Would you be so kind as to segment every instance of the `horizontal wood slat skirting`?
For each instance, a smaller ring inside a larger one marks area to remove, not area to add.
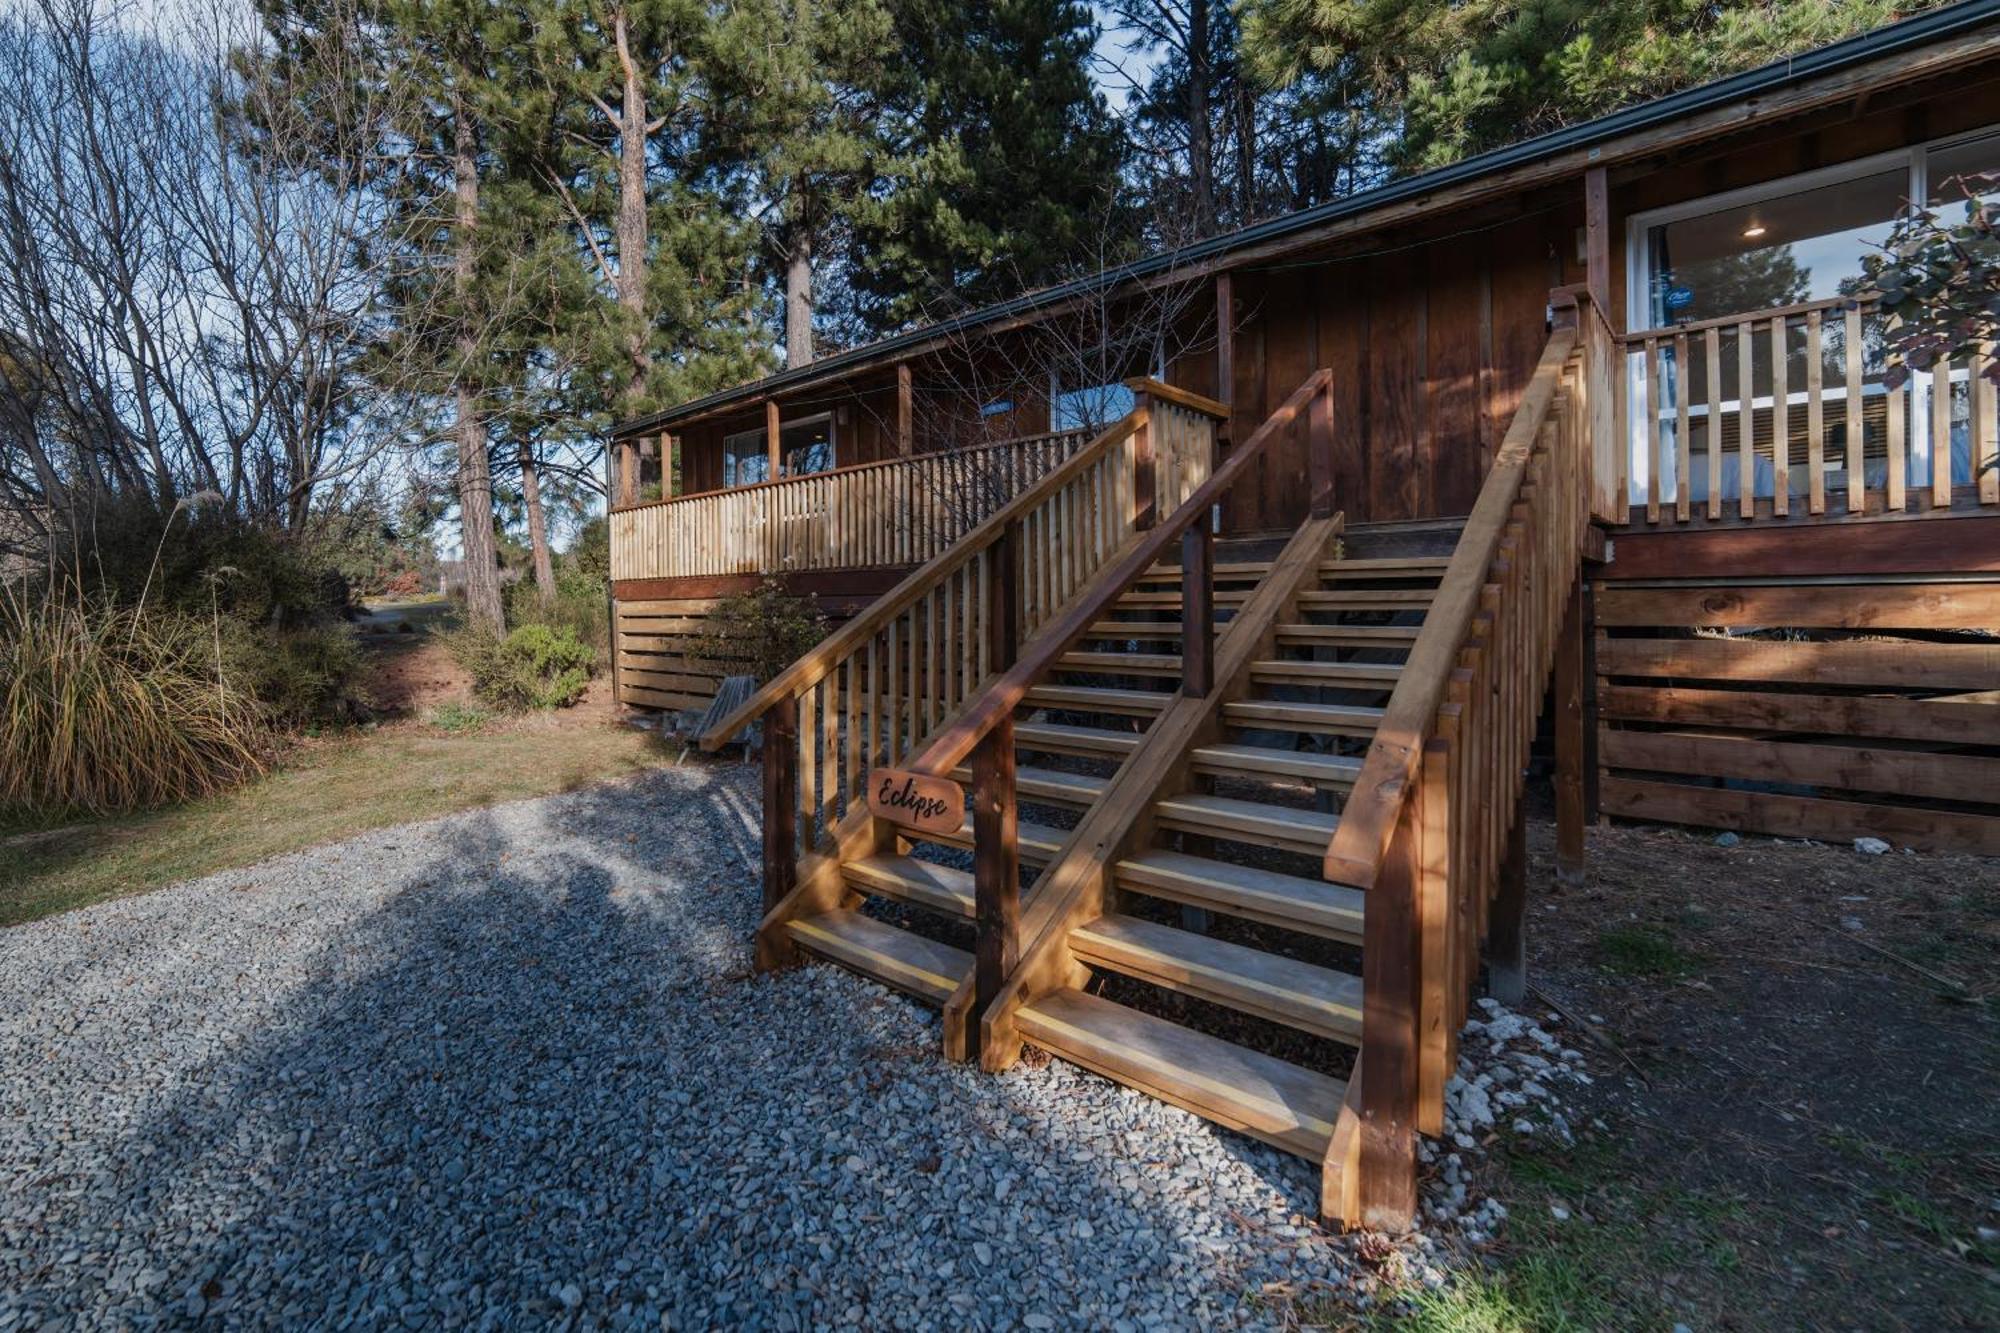
[[[1831,841],[1870,836],[1922,849],[2000,854],[2000,579],[1981,578],[1981,570],[1939,567],[1936,580],[1892,581],[1852,567],[1840,581],[1770,581],[1637,586],[1605,579],[1596,589],[1600,794],[1604,814]],[[1975,530],[1972,522],[1955,520],[1900,528]],[[1656,539],[1696,544],[1701,534]]]

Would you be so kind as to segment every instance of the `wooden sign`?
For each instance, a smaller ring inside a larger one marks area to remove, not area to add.
[[[961,785],[949,779],[884,768],[874,770],[869,779],[868,805],[874,816],[920,831],[932,833],[953,833],[962,827],[966,816],[965,795]]]

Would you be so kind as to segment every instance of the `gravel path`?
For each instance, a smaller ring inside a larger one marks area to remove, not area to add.
[[[0,1331],[39,1326],[772,1327],[1193,1327],[1273,1319],[1275,1299],[1356,1282],[1352,1249],[1301,1223],[1314,1209],[1316,1173],[1304,1164],[1059,1063],[993,1077],[940,1061],[932,1017],[861,979],[822,965],[764,978],[750,972],[757,850],[755,774],[742,766],[687,767],[612,786],[408,826],[0,933]]]

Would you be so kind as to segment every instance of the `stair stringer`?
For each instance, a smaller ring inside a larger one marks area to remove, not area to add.
[[[1215,686],[1203,699],[1179,695],[1162,711],[1033,886],[1023,906],[1021,959],[981,1017],[981,1066],[998,1073],[1019,1059],[1023,1040],[1014,1021],[1022,1008],[1058,990],[1083,984],[1090,972],[1069,947],[1070,932],[1103,914],[1110,898],[1113,866],[1153,838],[1152,809],[1159,797],[1188,789],[1194,749],[1221,737],[1223,706],[1247,692],[1252,664],[1272,651],[1277,625],[1295,609],[1298,595],[1317,575],[1344,526],[1343,514],[1307,521],[1294,534],[1271,569],[1219,635],[1215,648]]]

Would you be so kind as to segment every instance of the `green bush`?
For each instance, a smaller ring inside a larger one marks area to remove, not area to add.
[[[555,589],[546,596],[530,576],[510,584],[503,591],[507,623],[511,626],[538,624],[572,632],[577,639],[593,648],[598,666],[608,665],[610,648],[608,527],[602,517],[585,524],[570,548],[554,560]]]
[[[352,626],[338,622],[283,629],[223,621],[224,656],[239,683],[264,705],[271,722],[289,727],[361,721],[370,714],[371,703],[361,681],[365,665],[365,652]]]
[[[811,598],[788,594],[779,580],[766,577],[754,590],[728,598],[708,617],[708,629],[696,640],[695,657],[732,664],[761,682],[767,682],[827,636],[827,619]]]
[[[229,675],[215,620],[204,622],[169,611],[88,607],[81,599],[52,592],[33,597],[16,590],[0,592],[0,807],[44,818],[80,812],[113,813],[185,800],[221,790],[261,771],[262,709]]]
[[[569,629],[527,623],[499,638],[470,627],[455,633],[447,640],[451,653],[471,677],[475,693],[491,706],[512,711],[533,708],[569,707],[581,699],[595,670],[596,654]]]

